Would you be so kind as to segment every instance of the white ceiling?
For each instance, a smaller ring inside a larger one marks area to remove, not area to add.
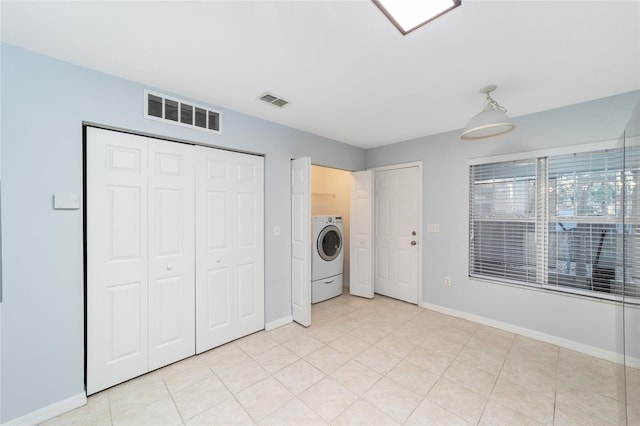
[[[404,37],[370,0],[291,1],[48,1],[42,2],[1,0],[1,41],[146,85],[362,147],[373,147],[461,128],[483,107],[483,97],[478,90],[491,83],[499,86],[493,97],[508,109],[512,117],[640,89],[640,1],[504,1],[462,0],[462,6]],[[256,99],[267,90],[291,102],[281,110]]]

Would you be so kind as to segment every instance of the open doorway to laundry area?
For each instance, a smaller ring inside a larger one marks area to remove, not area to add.
[[[320,257],[319,261],[326,262],[334,262],[339,259],[342,266],[340,269],[342,285],[341,291],[348,292],[349,281],[350,197],[351,172],[343,170],[311,164],[311,200],[312,234],[320,234],[312,240],[312,257],[318,255],[318,251],[328,251],[327,256]],[[339,229],[329,229],[323,233],[324,228],[339,220],[334,226],[338,225]],[[325,246],[332,245],[324,250],[322,246],[323,241]],[[311,303],[316,303],[313,294]],[[318,242],[321,233],[324,238]],[[317,275],[318,279],[329,277],[321,277]]]
[[[422,162],[401,164],[357,172],[347,172],[326,167],[312,166],[310,156],[292,160],[291,166],[292,226],[292,319],[305,326],[311,325],[312,281],[312,260],[317,251],[318,235],[313,229],[314,213],[340,213],[347,219],[346,234],[343,239],[349,246],[342,247],[349,260],[343,263],[342,270],[347,276],[346,285],[334,297],[343,293],[347,286],[350,294],[368,298],[374,297],[374,292],[416,304],[421,300],[421,266],[422,252],[420,243],[422,210],[421,192],[422,184]],[[402,294],[396,294],[390,291],[404,288]],[[389,281],[386,289],[381,279]]]

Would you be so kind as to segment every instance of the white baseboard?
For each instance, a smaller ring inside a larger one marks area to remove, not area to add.
[[[76,395],[55,403],[34,411],[3,424],[3,426],[17,426],[36,425],[43,422],[74,409],[82,406],[87,403],[87,398],[85,392]]]
[[[290,315],[279,319],[265,324],[265,331],[269,331],[274,329],[285,325],[292,322],[293,320],[292,316]]]
[[[495,328],[514,333],[572,350],[620,364],[622,364],[624,360],[623,354],[606,350],[556,336],[507,323],[452,309],[424,302],[422,302],[418,305],[423,308],[475,322]],[[628,366],[636,368],[640,368],[640,358],[635,358],[627,357],[626,361]]]

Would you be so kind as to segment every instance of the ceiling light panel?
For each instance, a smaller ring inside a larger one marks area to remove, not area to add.
[[[404,35],[414,30],[460,5],[462,0],[372,0],[400,31]]]

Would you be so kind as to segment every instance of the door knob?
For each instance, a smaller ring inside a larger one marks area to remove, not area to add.
[[[412,231],[411,235],[412,233],[412,236],[416,236],[417,232],[416,234],[416,231]]]
[[[173,268],[173,266],[171,265],[167,265],[166,269],[169,271],[171,271]]]
[[[412,242],[411,240],[411,245],[414,246],[418,243],[414,240]]]

